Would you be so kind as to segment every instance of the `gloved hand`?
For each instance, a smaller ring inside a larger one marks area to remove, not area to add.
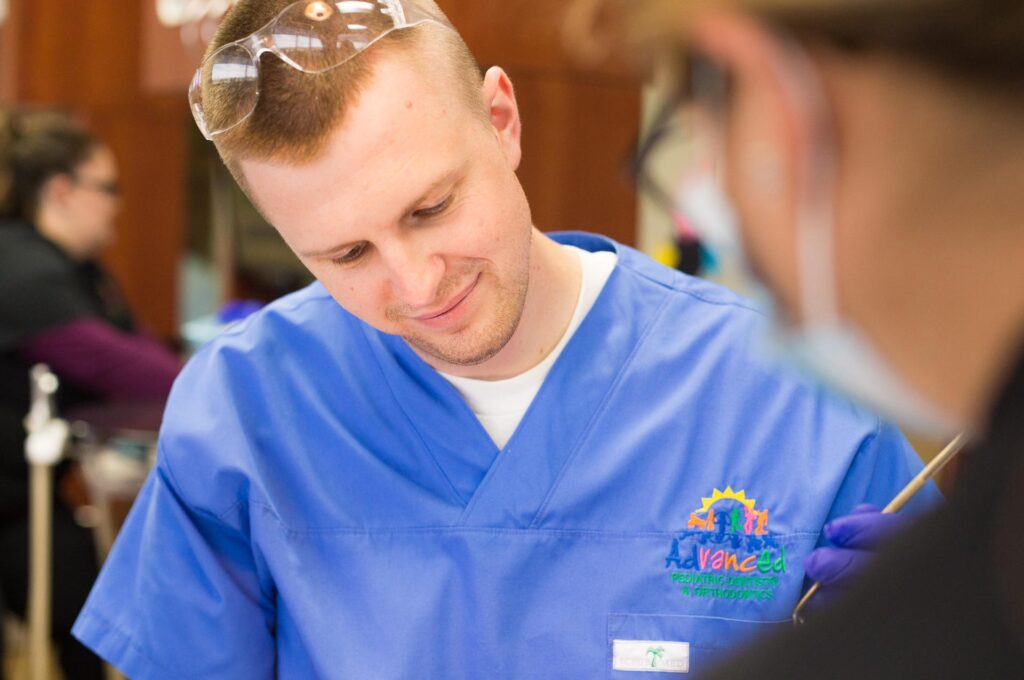
[[[805,561],[805,572],[811,580],[822,583],[822,590],[839,588],[863,569],[873,558],[880,544],[901,530],[908,522],[908,516],[897,514],[883,514],[877,506],[863,504],[856,507],[851,514],[838,518],[824,527],[824,536],[833,545],[818,548],[810,553]]]

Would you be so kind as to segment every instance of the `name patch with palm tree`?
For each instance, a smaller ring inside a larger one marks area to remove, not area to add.
[[[689,673],[689,643],[673,641],[635,640],[623,640],[617,639],[613,641],[612,658],[612,669],[620,671],[675,673]]]

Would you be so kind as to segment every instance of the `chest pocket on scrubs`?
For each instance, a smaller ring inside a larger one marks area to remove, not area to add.
[[[659,673],[658,678],[676,677],[699,680],[729,653],[755,638],[763,637],[791,624],[787,621],[770,622],[698,616],[676,615],[609,614],[608,621],[607,679],[612,680],[638,680],[643,672]]]

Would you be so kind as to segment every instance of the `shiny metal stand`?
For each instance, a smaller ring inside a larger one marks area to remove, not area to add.
[[[68,424],[56,417],[54,398],[59,382],[47,366],[40,364],[31,369],[31,409],[25,420],[27,434],[25,452],[30,469],[30,558],[29,599],[27,616],[29,637],[29,668],[31,680],[44,680],[49,677],[50,661],[49,641],[51,624],[52,534],[53,468],[62,458],[69,436]]]

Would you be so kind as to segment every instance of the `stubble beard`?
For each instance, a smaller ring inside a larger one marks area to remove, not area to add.
[[[455,366],[475,366],[483,363],[495,356],[505,347],[515,333],[521,320],[528,289],[528,275],[520,277],[512,287],[497,283],[495,289],[495,299],[492,318],[460,330],[440,342],[418,334],[403,334],[402,338],[421,353]]]

